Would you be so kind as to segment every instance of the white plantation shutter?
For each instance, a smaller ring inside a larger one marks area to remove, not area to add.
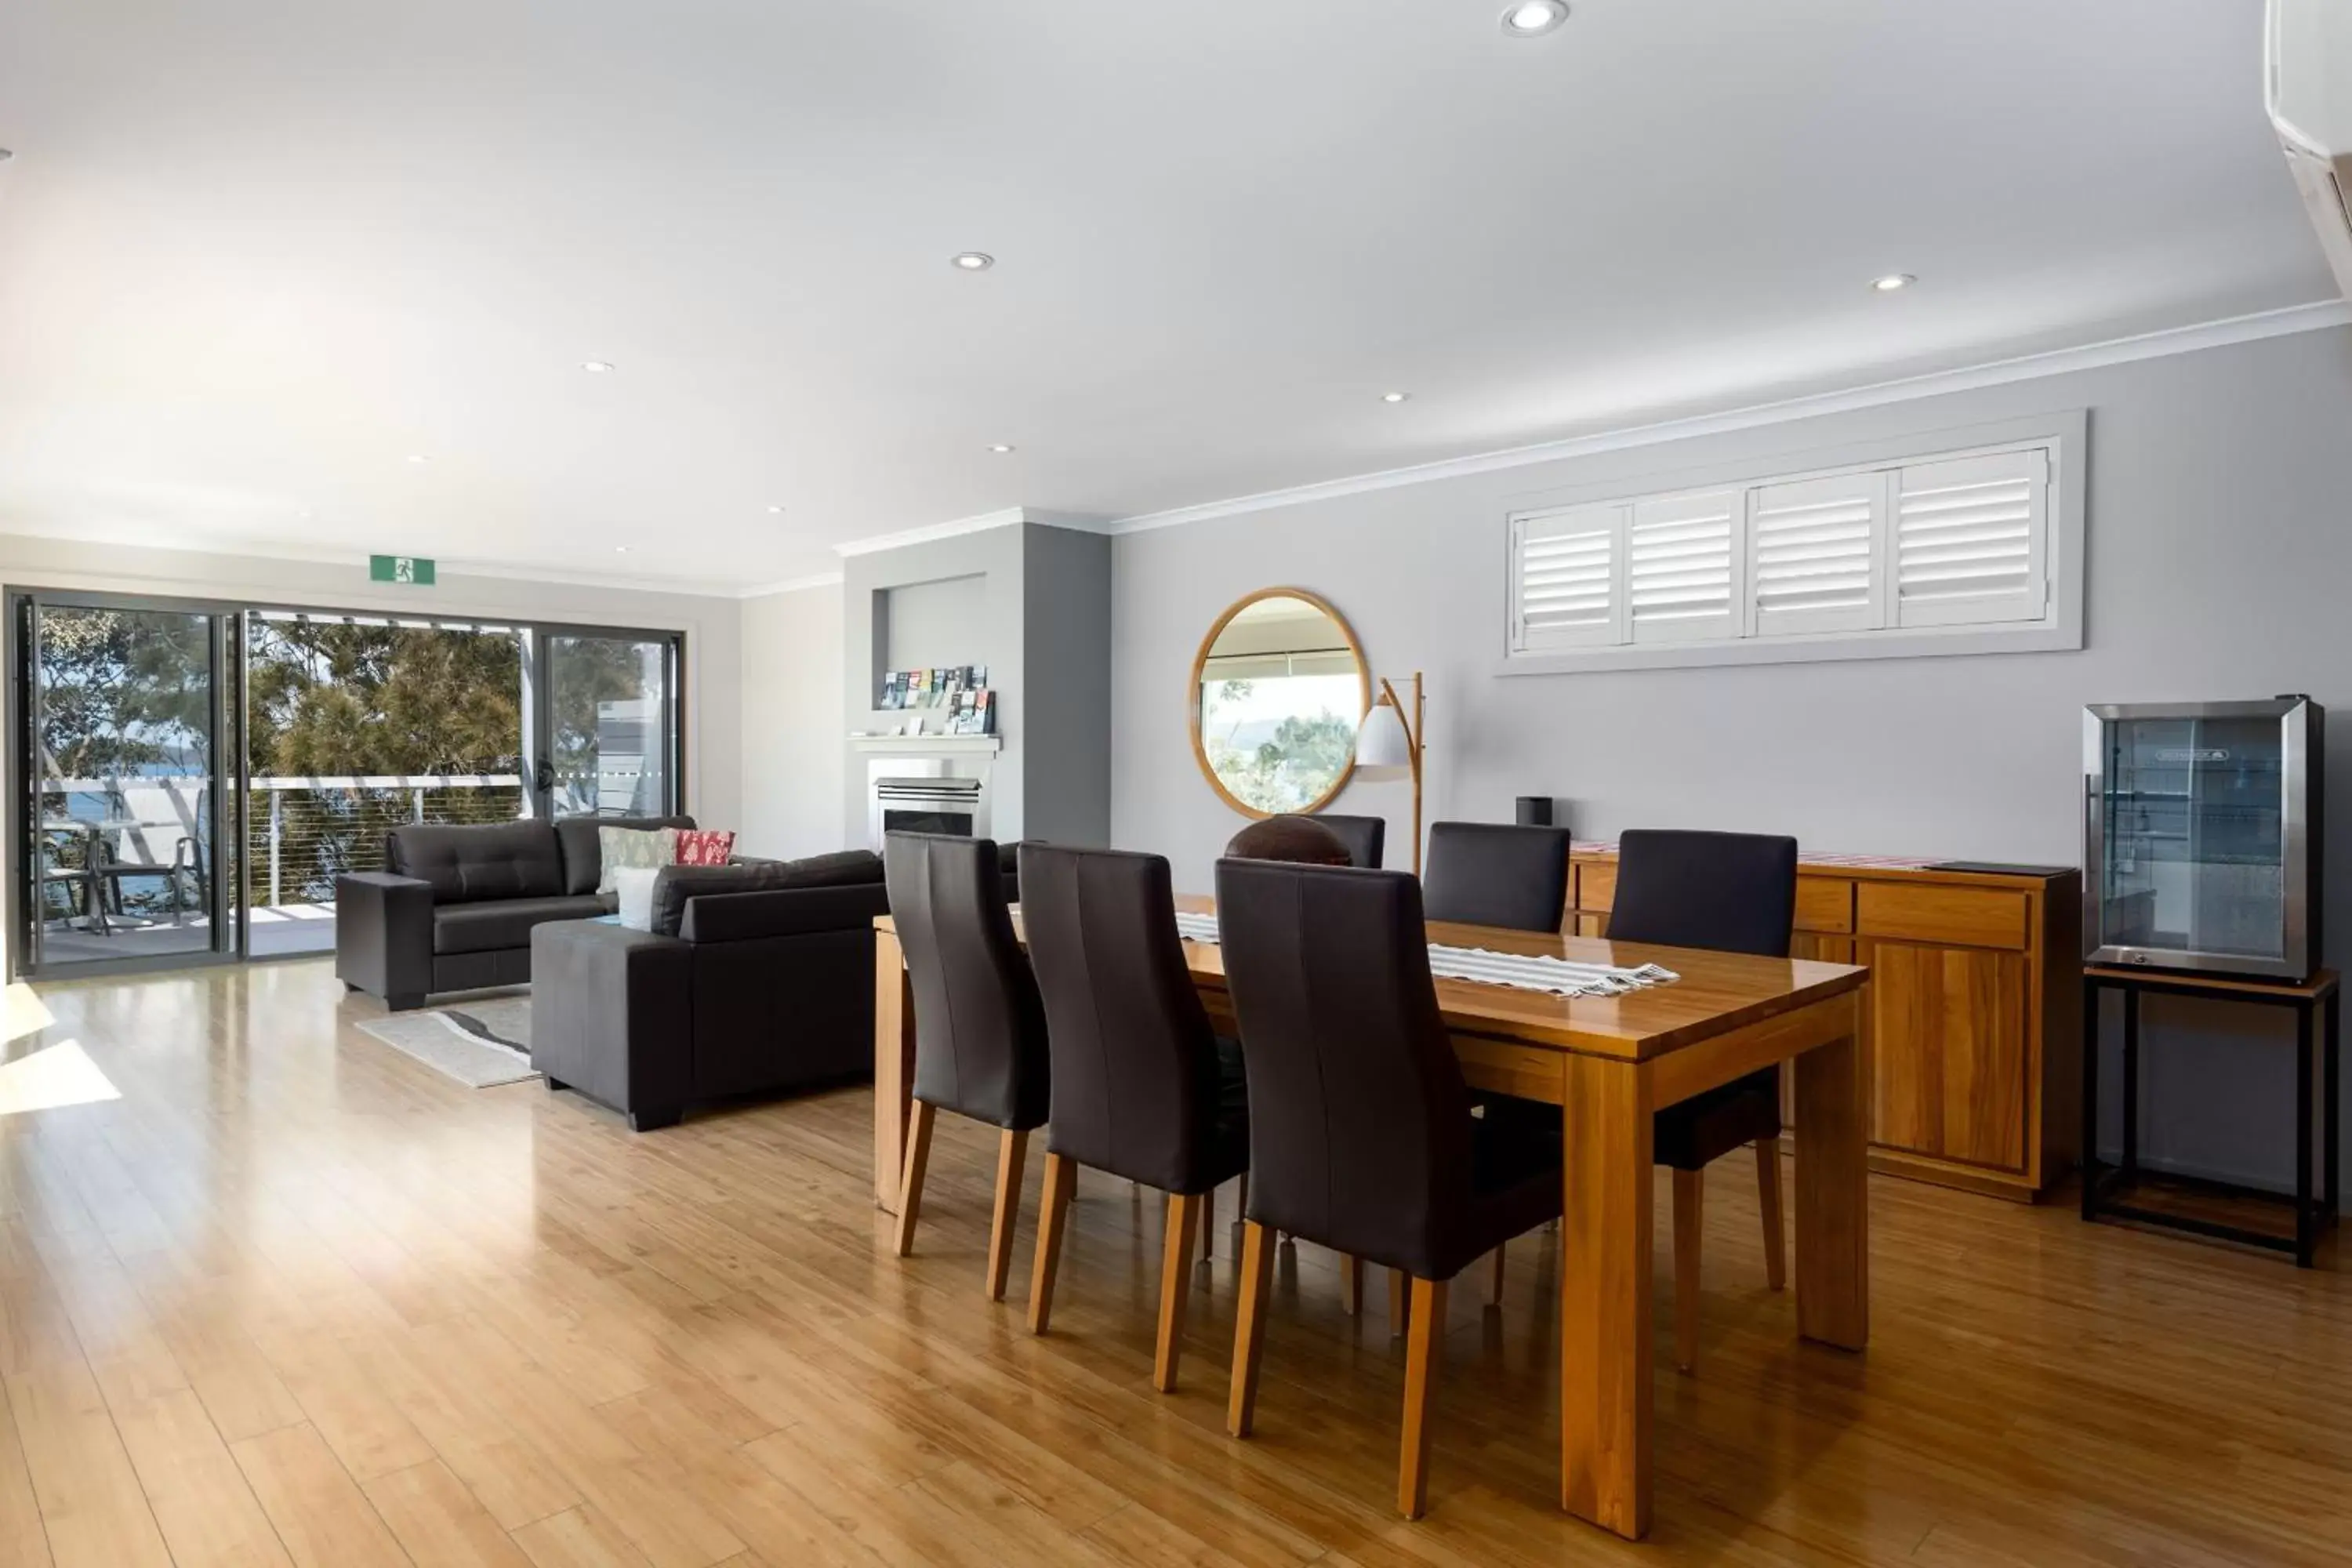
[[[1531,651],[1611,644],[1624,641],[1625,601],[1622,585],[1625,507],[1610,504],[1522,517],[1515,522],[1512,559],[1513,651]]]
[[[2048,437],[1765,479],[1516,513],[1510,520],[1508,650],[1512,656],[1629,650],[1602,667],[1738,661],[1742,643],[1785,638],[1784,647],[1755,648],[1754,658],[1874,657],[1847,643],[1887,644],[1886,652],[1968,650],[1937,634],[1949,627],[2073,635],[2060,592],[2073,594],[2079,616],[2079,584],[2053,584],[2061,559],[2075,548],[2080,521],[2062,515],[2056,482],[2067,448]],[[1710,645],[1685,654],[1672,645]]]
[[[1738,637],[1741,631],[1740,596],[1745,491],[1731,489],[1638,501],[1632,507],[1626,552],[1626,596],[1632,641],[1680,641]]]
[[[1900,470],[1895,509],[1893,625],[1918,626],[2040,619],[2046,604],[2048,468],[2045,451],[2036,449],[1908,466]]]
[[[1748,551],[1750,630],[1759,637],[1863,630],[1883,625],[1882,546],[1887,483],[1884,473],[1868,472],[1759,487],[1750,492]]]

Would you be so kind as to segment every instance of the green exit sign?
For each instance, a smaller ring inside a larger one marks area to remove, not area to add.
[[[372,581],[431,586],[436,581],[435,562],[430,558],[398,556],[376,554],[371,556],[370,576]]]

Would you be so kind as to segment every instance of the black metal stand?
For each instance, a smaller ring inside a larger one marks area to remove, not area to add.
[[[2339,1196],[2340,1096],[2340,989],[2335,971],[2323,971],[2305,984],[2274,984],[2089,966],[2084,971],[2082,1217],[2123,1219],[2292,1254],[2300,1267],[2312,1268],[2319,1234],[2335,1225]],[[2296,1186],[2293,1195],[2220,1181],[2166,1175],[2166,1184],[2195,1192],[2292,1205],[2294,1236],[2287,1237],[2133,1204],[2129,1196],[2143,1176],[2139,1163],[2139,1002],[2146,991],[2291,1008],[2296,1019]],[[2109,1166],[2098,1157],[2099,994],[2111,988],[2123,994],[2123,1134],[2120,1163]],[[2314,1012],[2322,1015],[2324,1082],[2315,1084]],[[2314,1162],[2315,1099],[2323,1149],[2317,1173]]]

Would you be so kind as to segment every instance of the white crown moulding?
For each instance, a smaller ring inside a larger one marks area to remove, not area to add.
[[[846,558],[1024,523],[1029,523],[1091,532],[1110,532],[1115,526],[1110,520],[1082,514],[1051,510],[1031,507],[1013,507],[967,518],[850,541],[832,546],[836,553]]]
[[[1101,520],[1021,508],[835,544],[836,553],[847,557],[1027,521],[1117,535],[1179,526],[1289,505],[1485,473],[2062,375],[2244,342],[2352,325],[2352,300],[2331,300],[1821,394],[1308,484],[1118,519]]]
[[[2057,376],[2250,342],[2352,325],[2352,300],[2331,300],[1836,391],[1408,467],[1118,519],[1105,531],[1118,535],[1188,524],[1314,500],[1325,500],[1795,421]]]

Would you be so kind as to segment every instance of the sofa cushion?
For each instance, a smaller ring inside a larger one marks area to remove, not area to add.
[[[616,891],[618,871],[628,868],[656,868],[675,864],[677,829],[656,828],[647,830],[605,826],[599,831],[602,873],[596,892]]]
[[[653,885],[651,930],[659,935],[678,936],[688,900],[706,894],[734,893],[780,889],[789,885],[782,880],[783,867],[771,864],[751,866],[697,867],[672,866],[660,868]]]
[[[423,879],[433,886],[435,905],[562,896],[564,883],[554,830],[543,822],[524,820],[489,825],[411,825],[392,829],[386,836],[387,866],[394,874]]]
[[[869,850],[848,850],[776,863],[784,879],[780,885],[793,888],[850,886],[884,880],[882,858]]]
[[[648,830],[663,827],[693,828],[696,825],[693,816],[629,817],[583,816],[560,819],[553,825],[563,865],[563,893],[584,894],[598,891],[603,880],[599,830],[604,827],[632,827]]]
[[[736,834],[730,830],[680,829],[677,834],[675,864],[686,866],[722,866],[730,864]]]
[[[651,931],[654,889],[659,874],[659,868],[625,866],[614,868],[612,873],[615,883],[614,896],[618,906],[614,917],[624,927],[641,931]]]
[[[528,949],[532,928],[548,921],[594,919],[605,913],[602,901],[592,896],[553,896],[452,905],[435,909],[433,952],[441,955]]]

